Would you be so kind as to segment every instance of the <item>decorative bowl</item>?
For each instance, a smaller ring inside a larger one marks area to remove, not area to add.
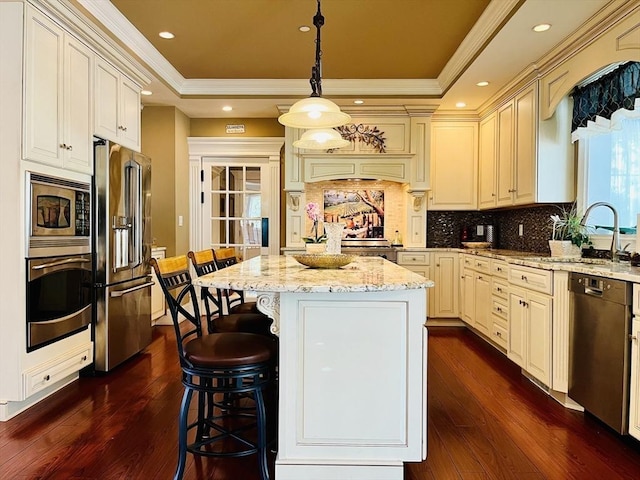
[[[334,269],[344,266],[352,262],[356,257],[355,255],[339,254],[330,254],[324,253],[322,254],[301,254],[293,255],[293,258],[300,263],[311,268]]]
[[[463,247],[473,249],[486,249],[490,247],[491,246],[491,242],[462,242]]]

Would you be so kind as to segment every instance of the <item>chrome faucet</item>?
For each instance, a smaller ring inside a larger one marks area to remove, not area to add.
[[[613,229],[613,236],[611,246],[611,258],[613,262],[619,262],[619,253],[621,252],[620,243],[619,229],[618,218],[618,212],[612,204],[605,202],[596,202],[589,206],[585,212],[584,216],[580,222],[580,225],[585,226],[587,218],[592,209],[599,206],[603,206],[608,208],[612,211],[613,215],[614,222]]]

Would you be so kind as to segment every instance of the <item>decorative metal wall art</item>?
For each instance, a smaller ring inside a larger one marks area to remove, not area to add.
[[[343,138],[352,142],[359,141],[374,148],[378,153],[385,153],[385,143],[384,132],[380,132],[377,126],[373,126],[373,127],[362,124],[348,124],[334,128],[339,132]]]

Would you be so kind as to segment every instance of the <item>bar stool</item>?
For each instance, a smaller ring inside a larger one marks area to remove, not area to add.
[[[245,301],[244,292],[232,290],[225,290],[222,292],[227,304],[228,312],[233,313],[252,313],[259,312],[255,301]],[[213,250],[216,267],[218,270],[238,263],[235,248],[231,247],[226,247]]]
[[[261,480],[268,480],[267,452],[270,439],[267,435],[267,407],[275,407],[277,392],[274,384],[277,353],[277,344],[274,338],[250,333],[230,332],[203,334],[196,290],[192,284],[187,257],[183,255],[164,259],[152,259],[151,263],[159,280],[170,310],[176,335],[184,391],[179,414],[179,458],[174,480],[182,479],[185,469],[187,452],[197,455],[216,457],[240,457],[254,454],[258,455]],[[193,393],[197,393],[197,419],[189,424],[188,415]],[[253,405],[248,407],[236,399],[248,397]],[[188,433],[195,428],[195,440],[189,444]],[[184,307],[188,299],[191,303],[193,313]],[[225,450],[213,450],[216,443]],[[184,316],[185,322],[179,323],[179,316]]]
[[[271,335],[270,326],[273,320],[259,311],[254,302],[246,308],[233,308],[226,290],[218,289],[213,293],[211,289],[201,287],[201,299],[204,304],[207,318],[208,329],[210,333],[217,332],[244,332]],[[214,252],[211,248],[195,252],[190,250],[187,254],[198,276],[210,273],[218,269]],[[223,299],[226,300],[226,315],[223,306]],[[244,299],[242,291],[240,299]]]

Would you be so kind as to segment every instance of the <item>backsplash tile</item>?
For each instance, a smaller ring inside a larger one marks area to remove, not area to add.
[[[507,210],[477,211],[427,211],[427,248],[461,247],[461,232],[464,227],[468,227],[470,235],[469,240],[479,240],[474,234],[476,225],[486,225],[491,224],[496,227],[498,240],[496,248],[523,251],[545,254],[549,253],[548,241],[551,237],[550,216],[559,213],[559,209],[570,208],[571,204],[547,204]],[[519,224],[523,224],[523,236],[518,235]]]

